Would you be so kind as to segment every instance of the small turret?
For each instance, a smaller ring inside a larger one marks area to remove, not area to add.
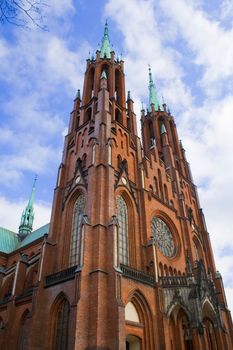
[[[18,236],[21,241],[29,234],[31,233],[33,228],[34,214],[34,202],[35,190],[35,186],[37,178],[37,176],[36,176],[34,181],[31,194],[27,205],[25,209],[22,214],[19,229]]]

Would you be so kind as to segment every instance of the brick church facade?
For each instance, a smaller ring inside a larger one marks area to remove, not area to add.
[[[216,270],[209,236],[183,146],[178,138],[175,121],[165,104],[159,105],[151,72],[149,68],[149,108],[141,111],[142,144],[137,134],[136,117],[130,92],[125,92],[124,62],[116,57],[111,49],[106,25],[101,49],[87,63],[82,98],[79,90],[75,99],[68,132],[65,141],[62,163],[59,167],[50,224],[32,232],[34,185],[28,205],[22,216],[18,234],[0,227],[0,349],[5,350],[213,350],[233,350],[233,330],[230,312],[227,306],[221,274]]]

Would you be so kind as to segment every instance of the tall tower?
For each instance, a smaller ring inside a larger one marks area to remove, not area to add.
[[[6,307],[2,312],[0,303],[0,317],[7,319],[12,328],[6,328],[1,344],[10,349],[81,350],[233,350],[233,340],[231,314],[227,307],[221,275],[216,270],[208,232],[184,149],[178,138],[174,117],[169,112],[165,103],[159,105],[152,74],[149,68],[149,108],[141,111],[142,144],[137,134],[133,100],[129,91],[126,98],[125,87],[124,62],[116,58],[111,48],[106,22],[101,49],[93,58],[87,60],[82,97],[78,89],[70,117],[69,131],[65,139],[62,163],[59,168],[54,198],[49,235],[44,236],[38,253],[29,260],[24,256],[18,263],[17,271],[22,270],[21,278],[15,285],[10,312]],[[22,293],[23,279],[36,261],[35,275],[30,297],[26,292]],[[21,319],[24,308],[27,304],[27,315]],[[22,292],[21,297],[17,297],[17,290]]]

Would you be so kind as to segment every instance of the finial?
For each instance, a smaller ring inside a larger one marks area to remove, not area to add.
[[[81,98],[80,89],[78,89],[75,97],[75,100],[78,99],[81,101]]]
[[[132,100],[131,96],[131,92],[129,91],[128,90],[127,101]]]
[[[160,110],[159,101],[158,99],[155,85],[153,81],[151,70],[151,66],[149,65],[148,64],[149,78],[149,105],[148,109],[150,113],[152,110],[151,105],[154,104],[154,107],[156,111]]]

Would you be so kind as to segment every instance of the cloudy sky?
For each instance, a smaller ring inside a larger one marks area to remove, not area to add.
[[[230,308],[233,309],[233,222],[231,216],[233,212],[233,164],[232,160],[233,136],[233,0],[104,0],[48,0],[49,5],[45,10],[45,23],[50,31],[43,31],[37,28],[23,29],[8,24],[0,25],[0,220],[1,226],[17,231],[21,213],[27,201],[35,174],[38,174],[36,198],[36,207],[35,228],[49,221],[53,192],[58,166],[61,160],[62,147],[76,90],[82,87],[86,58],[97,49],[102,37],[105,20],[108,19],[110,30],[110,38],[116,53],[121,54],[125,62],[127,89],[131,90],[137,115],[140,115],[141,101],[147,106],[148,96],[147,65],[151,64],[159,96],[163,95],[177,123],[179,135],[183,142],[199,192],[214,250],[217,266],[224,278]]]

